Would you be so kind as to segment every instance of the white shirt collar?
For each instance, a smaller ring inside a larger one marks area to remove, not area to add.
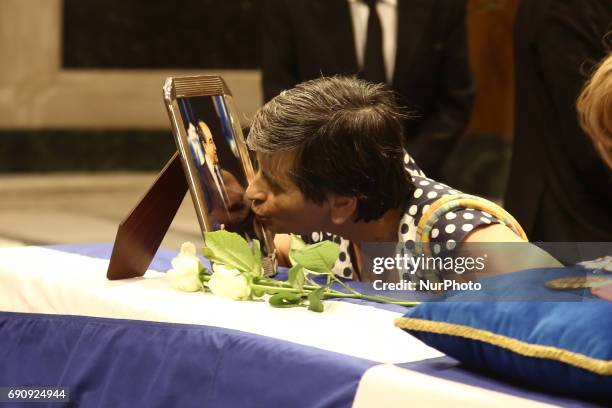
[[[397,7],[398,0],[377,0],[381,3],[384,3],[390,6]],[[354,3],[359,2],[362,0],[348,0],[348,3]]]

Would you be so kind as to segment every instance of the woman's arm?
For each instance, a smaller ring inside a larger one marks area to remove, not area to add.
[[[274,243],[276,250],[276,256],[279,266],[291,267],[288,256],[289,255],[291,236],[288,234],[276,234],[274,238]]]
[[[493,275],[533,268],[547,268],[564,266],[545,251],[519,237],[507,226],[499,224],[494,224],[476,229],[467,236],[464,241],[464,248],[471,256],[478,257],[486,254],[485,271],[486,275]]]

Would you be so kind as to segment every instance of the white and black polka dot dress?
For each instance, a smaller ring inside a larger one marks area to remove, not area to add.
[[[460,194],[461,192],[426,177],[407,152],[404,158],[405,169],[410,175],[415,184],[416,188],[412,196],[407,198],[405,205],[405,211],[399,225],[398,234],[398,242],[411,250],[414,246],[418,222],[423,214],[427,211],[431,204],[443,196],[448,195]],[[469,233],[476,228],[495,223],[503,223],[498,219],[486,212],[467,208],[458,208],[445,214],[432,226],[430,237],[431,247],[434,254],[453,250],[458,243],[462,242]],[[347,278],[353,278],[353,270],[352,261],[349,252],[350,241],[332,234],[320,232],[315,232],[308,236],[302,237],[306,243],[312,243],[324,240],[332,240],[340,245],[341,252],[333,270],[337,275]]]

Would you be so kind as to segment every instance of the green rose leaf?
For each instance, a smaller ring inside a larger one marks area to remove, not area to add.
[[[338,258],[340,251],[339,245],[330,241],[323,241],[312,245],[309,245],[299,249],[291,248],[290,252],[290,256],[295,262],[297,264],[308,270],[318,273],[329,273]]]
[[[255,276],[262,276],[263,273],[262,268],[262,255],[260,246],[260,242],[256,239],[255,238],[252,242],[252,246],[251,247],[253,255],[255,259],[255,266],[252,272],[254,277]]]
[[[301,238],[301,237],[297,235],[291,234],[289,260],[292,266],[297,264],[297,263],[292,257],[292,251],[290,250],[300,250],[306,247],[307,246]]]
[[[261,289],[253,289],[252,292],[252,296],[257,298],[262,297],[265,293],[265,291]]]
[[[308,295],[308,299],[309,303],[308,310],[316,312],[323,312],[324,306],[321,300],[326,287],[322,287],[313,291]]]
[[[257,267],[257,260],[251,248],[245,239],[238,234],[223,230],[208,232],[204,234],[205,247],[203,253],[205,257],[214,262],[222,264],[229,268],[237,269],[242,272],[251,274]]]
[[[293,293],[285,292],[280,292],[270,297],[269,302],[271,306],[281,308],[295,307],[300,306],[302,300],[301,296],[297,295]]]
[[[302,249],[306,247],[307,246],[299,235],[291,234],[290,247],[294,249]]]
[[[305,282],[305,276],[304,269],[300,264],[292,266],[288,272],[288,281],[292,286],[294,288],[300,291],[303,291],[303,286]]]

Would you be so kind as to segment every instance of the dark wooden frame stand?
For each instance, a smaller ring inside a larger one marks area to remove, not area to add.
[[[187,183],[178,151],[164,167],[152,186],[126,218],[121,222],[118,228],[106,277],[110,280],[124,279],[143,276],[150,264],[175,216],[188,189]]]

